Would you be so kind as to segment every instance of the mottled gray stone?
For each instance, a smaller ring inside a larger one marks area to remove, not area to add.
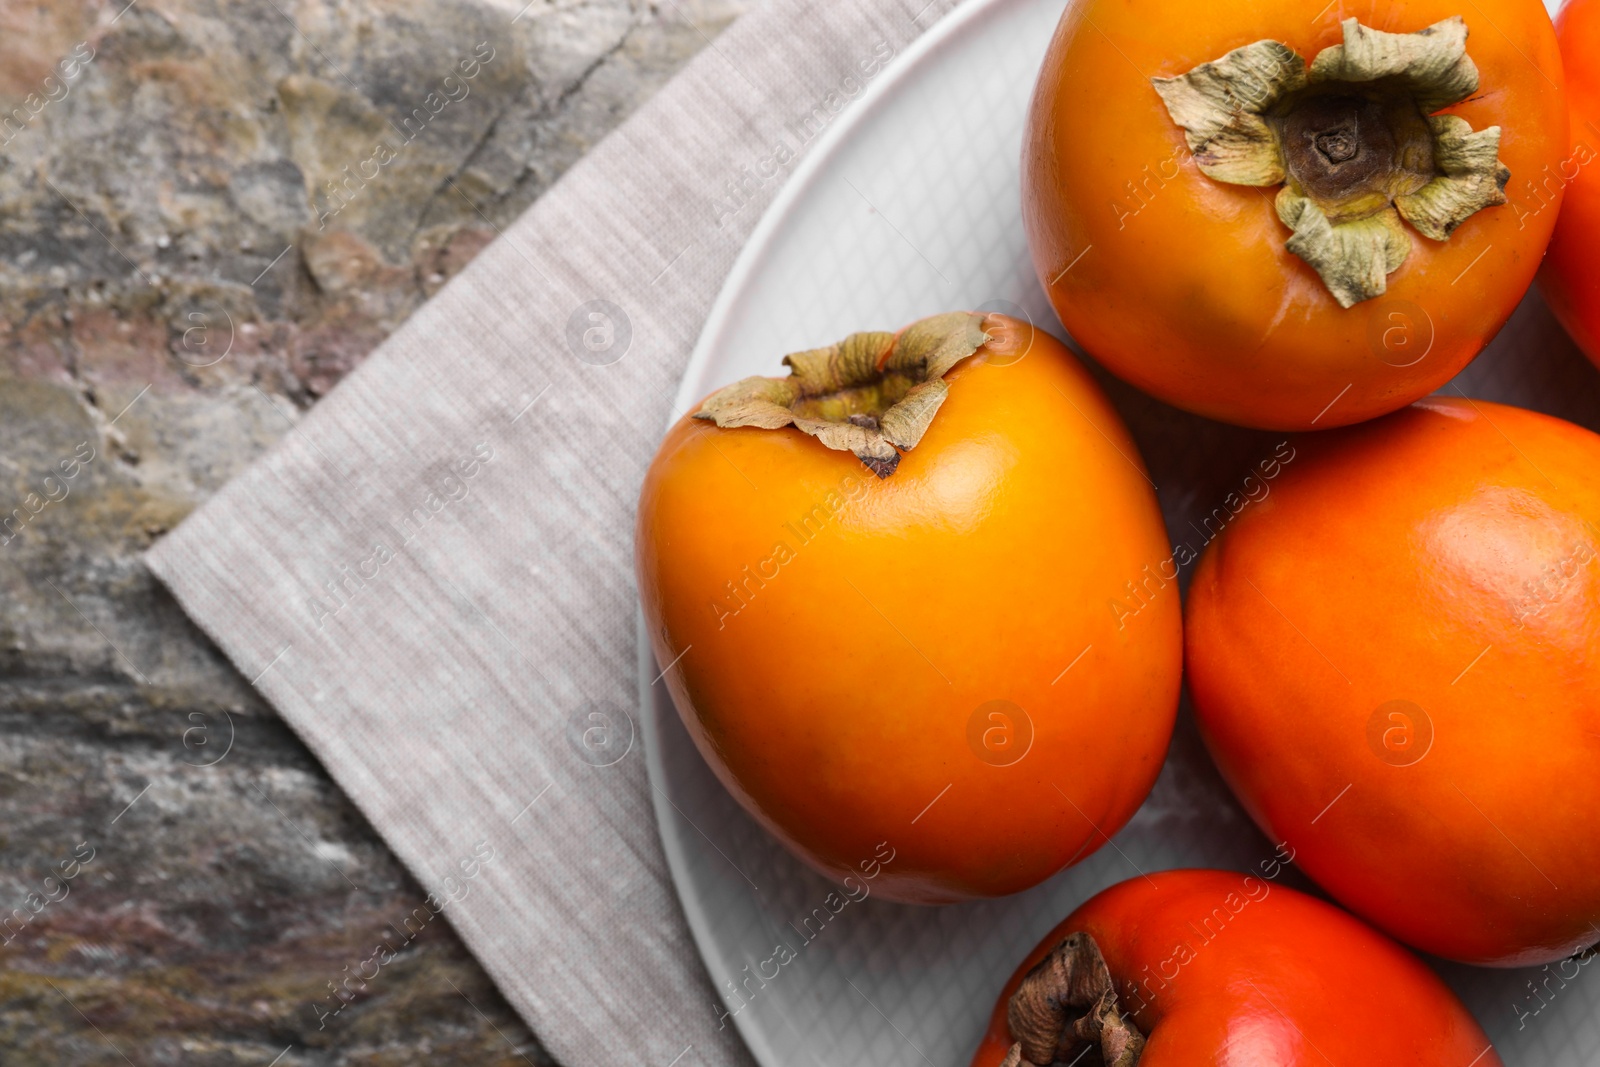
[[[340,1011],[332,991],[425,896],[295,737],[144,571],[137,555],[279,437],[402,320],[746,5],[746,0],[578,3],[510,0],[138,0],[62,2],[0,6],[0,177],[0,809],[0,955],[0,1061],[9,1064],[269,1064],[529,1063],[550,1062],[442,921],[430,922]]]

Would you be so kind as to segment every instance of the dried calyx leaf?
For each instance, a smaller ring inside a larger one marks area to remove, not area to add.
[[[1098,1049],[1103,1067],[1136,1067],[1146,1040],[1128,1015],[1122,1013],[1109,970],[1092,936],[1082,932],[1069,935],[1043,960],[1028,973],[1008,1003],[1008,1027],[1015,1042],[1002,1062],[1002,1067],[1046,1067],[1058,1063],[1073,1063],[1091,1047]]]
[[[1251,186],[1285,185],[1276,202],[1279,217],[1294,231],[1286,246],[1315,269],[1343,308],[1385,292],[1387,275],[1404,263],[1412,245],[1401,218],[1429,239],[1445,241],[1461,222],[1483,208],[1504,203],[1509,171],[1498,158],[1500,127],[1474,131],[1463,118],[1434,114],[1477,92],[1479,73],[1466,51],[1467,26],[1456,16],[1413,33],[1398,34],[1372,29],[1351,18],[1341,23],[1343,42],[1320,51],[1309,64],[1285,44],[1268,40],[1242,47],[1179,76],[1152,80],[1173,121],[1183,128],[1198,168],[1213,180]]]
[[[1416,192],[1397,196],[1394,201],[1400,214],[1424,235],[1435,240],[1445,241],[1458,225],[1481,208],[1506,203],[1504,190],[1510,178],[1510,171],[1497,159],[1501,129],[1497,126],[1474,132],[1466,121],[1455,116],[1430,116],[1428,122],[1434,134],[1434,158],[1440,174]]]
[[[1286,177],[1276,138],[1264,115],[1271,105],[1307,85],[1305,60],[1286,45],[1266,39],[1235,50],[1215,61],[1202,64],[1180,77],[1151,79],[1174,122],[1185,129],[1187,143],[1201,171],[1217,181],[1254,186],[1279,185]]]
[[[853,453],[882,479],[897,469],[901,451],[917,446],[949,391],[943,375],[987,341],[982,313],[953,312],[919,320],[897,334],[882,332],[856,333],[834,345],[787,355],[783,361],[791,370],[787,378],[750,377],[721,389],[709,397],[694,415],[724,428],[745,427],[777,429],[793,425],[830,448]]]
[[[1365,83],[1393,77],[1409,92],[1423,113],[1428,115],[1467,98],[1478,89],[1479,79],[1476,66],[1466,54],[1467,28],[1463,19],[1457,15],[1411,34],[1395,34],[1368,28],[1352,17],[1341,22],[1344,43],[1321,50],[1312,61],[1309,80]]]
[[[1399,267],[1410,252],[1410,241],[1395,210],[1390,207],[1366,217],[1335,225],[1313,202],[1285,187],[1275,200],[1279,218],[1294,231],[1285,246],[1314,268],[1337,301],[1345,308],[1386,290],[1386,275]]]

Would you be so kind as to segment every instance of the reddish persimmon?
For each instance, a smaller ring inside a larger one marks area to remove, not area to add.
[[[839,345],[789,356],[790,379],[748,379],[717,393],[671,429],[646,477],[638,511],[637,572],[648,631],[674,701],[701,754],[737,799],[802,859],[848,887],[872,873],[874,894],[925,904],[1013,893],[1090,854],[1131,817],[1157,776],[1171,735],[1181,670],[1181,626],[1175,586],[1122,629],[1103,605],[1166,550],[1163,521],[1135,445],[1104,393],[1059,342],[1013,319],[958,313],[924,320],[900,333],[856,334]]]
[[[1208,870],[1173,870],[1125,881],[1093,897],[1045,938],[1006,984],[973,1066],[1066,1064],[1096,1046],[1106,1067],[1325,1067],[1330,1064],[1404,1065],[1411,1067],[1499,1067],[1501,1062],[1470,1013],[1432,971],[1402,948],[1336,907],[1253,875]]]
[[[1297,441],[1298,458],[1277,480],[1271,498],[1241,514],[1202,556],[1189,592],[1186,633],[1189,685],[1201,731],[1224,776],[1262,829],[1296,849],[1299,866],[1344,905],[1403,942],[1453,960],[1507,966],[1558,961],[1600,940],[1600,611],[1600,437],[1556,418],[1481,401],[1430,398],[1381,420]]]
[[[1593,362],[1600,366],[1600,173],[1600,77],[1600,0],[1570,0],[1562,7],[1556,26],[1566,73],[1572,148],[1556,170],[1544,175],[1536,208],[1554,214],[1552,190],[1566,189],[1540,280],[1541,288],[1558,318]]]
[[[1202,10],[1178,0],[1084,0],[1069,4],[1047,52],[1028,118],[1022,169],[1024,218],[1036,271],[1073,340],[1118,376],[1172,404],[1224,421],[1281,429],[1327,428],[1373,418],[1429,393],[1471,360],[1504,323],[1533,278],[1556,217],[1561,189],[1534,193],[1568,152],[1561,61],[1550,22],[1538,0],[1391,0],[1380,5],[1309,7],[1297,0],[1218,0]]]

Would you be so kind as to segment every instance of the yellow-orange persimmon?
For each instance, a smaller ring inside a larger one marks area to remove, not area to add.
[[[1538,0],[1397,0],[1359,8],[1284,0],[1219,0],[1200,9],[1178,1],[1081,0],[1068,5],[1047,53],[1031,107],[1023,153],[1024,216],[1036,270],[1071,337],[1116,374],[1166,402],[1228,422],[1282,429],[1325,428],[1365,420],[1409,403],[1451,378],[1499,330],[1534,276],[1556,218],[1561,189],[1542,190],[1568,151],[1562,68],[1551,23]]]
[[[638,512],[637,574],[649,635],[676,707],[701,753],[733,795],[797,855],[834,880],[903,902],[937,903],[1019,892],[1093,852],[1134,813],[1157,776],[1170,738],[1181,671],[1181,617],[1172,587],[1122,629],[1104,605],[1167,550],[1161,515],[1135,445],[1102,391],[1058,341],[1014,319],[959,313],[789,356],[788,379],[749,379],[721,391],[670,430],[645,479]]]
[[[1300,456],[1262,504],[1241,514],[1202,556],[1189,592],[1186,632],[1189,686],[1201,731],[1227,781],[1265,832],[1295,850],[1297,864],[1339,901],[1400,940],[1451,960],[1505,966],[1552,962],[1600,941],[1600,558],[1600,436],[1555,418],[1482,401],[1431,398],[1377,421],[1296,441]]]

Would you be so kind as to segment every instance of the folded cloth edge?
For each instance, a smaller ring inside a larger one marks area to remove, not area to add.
[[[898,51],[947,12],[948,0],[864,0],[849,6],[772,0],[736,21],[617,130],[601,142],[274,447],[154,547],[145,559],[187,612],[292,725],[429,893],[429,913],[444,914],[549,1050],[563,1062],[629,1062],[749,1062],[731,1029],[717,1025],[716,997],[695,954],[660,851],[641,759],[598,769],[561,752],[571,707],[636,705],[630,546],[633,498],[699,326],[739,248],[782,181],[744,177],[785,138],[787,125],[838,89],[880,40]],[[596,313],[630,334],[611,363],[571,342]],[[421,746],[398,741],[449,719],[449,728]],[[573,444],[598,439],[606,443],[599,461]],[[501,604],[521,596],[529,602],[521,616]],[[411,695],[430,679],[439,691]]]

